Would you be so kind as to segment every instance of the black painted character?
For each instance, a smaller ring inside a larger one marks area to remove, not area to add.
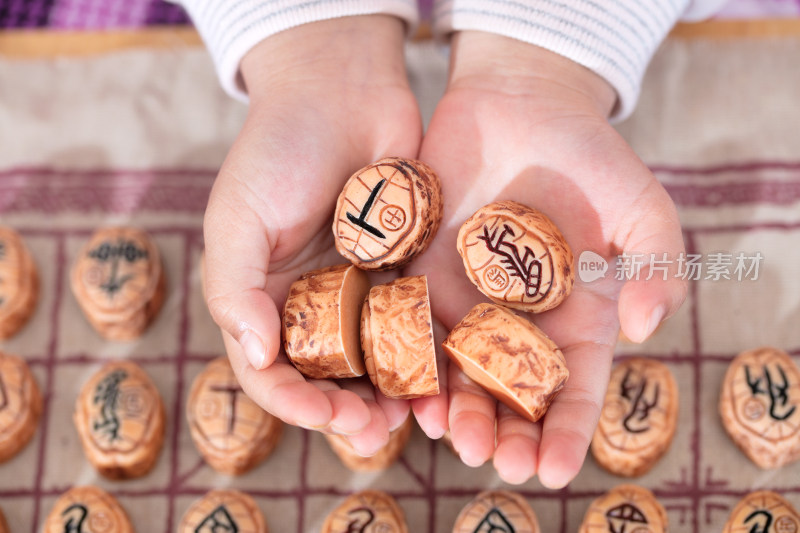
[[[100,420],[95,421],[93,425],[93,429],[103,433],[113,442],[119,438],[120,421],[118,416],[119,400],[119,384],[127,377],[127,373],[123,370],[115,370],[100,381],[95,390],[93,401],[94,405],[101,404],[100,413]]]
[[[88,511],[87,507],[79,503],[75,503],[65,509],[62,513],[62,517],[65,517],[63,533],[84,533],[83,525],[88,515]]]
[[[766,364],[762,366],[763,376],[754,378],[751,375],[749,366],[745,364],[744,368],[747,382],[751,392],[754,397],[760,394],[768,396],[770,400],[770,406],[769,413],[770,417],[777,421],[785,420],[793,414],[796,408],[795,404],[781,413],[779,411],[788,407],[790,399],[788,393],[790,386],[788,379],[781,365],[776,365],[780,378],[780,382],[774,380],[772,375]],[[766,387],[762,387],[762,379],[765,383]]]
[[[347,219],[355,225],[360,227],[369,233],[384,240],[386,237],[381,231],[370,224],[366,222],[366,218],[369,214],[380,190],[383,186],[386,180],[382,178],[372,190],[368,198],[361,211],[357,217],[349,212],[346,213]]]
[[[492,508],[484,517],[472,533],[515,533],[515,529],[513,525],[502,512],[502,511],[496,508]]]
[[[116,244],[106,241],[101,244],[97,247],[89,252],[89,257],[103,263],[107,262],[111,262],[111,273],[108,280],[100,285],[100,288],[106,292],[111,298],[120,291],[126,282],[130,281],[134,277],[131,274],[120,276],[118,272],[121,261],[131,264],[148,257],[147,251],[140,248],[135,241],[120,239]]]
[[[518,245],[505,241],[506,235],[515,236],[513,229],[508,224],[503,224],[503,230],[494,242],[498,232],[497,228],[490,233],[488,227],[484,225],[484,234],[476,238],[485,242],[488,250],[502,257],[501,261],[509,271],[512,277],[517,277],[523,282],[525,289],[524,295],[531,298],[537,295],[541,288],[541,280],[542,264],[530,247],[525,246],[524,255],[520,256]]]
[[[658,405],[660,390],[658,382],[652,387],[648,387],[649,381],[644,377],[637,383],[632,380],[633,371],[628,367],[621,383],[620,390],[621,396],[630,402],[630,407],[623,421],[623,425],[626,430],[631,433],[642,433],[647,431],[651,428],[648,422],[650,411]],[[649,400],[646,394],[649,388],[652,392]]]
[[[366,533],[366,527],[373,523],[375,518],[374,513],[372,510],[366,507],[354,508],[348,512],[348,516],[352,517],[348,524],[348,528],[345,533]]]
[[[753,522],[752,526],[747,533],[769,533],[773,520],[773,516],[768,510],[756,510],[751,513],[745,518],[744,525],[748,526],[750,522]]]
[[[640,509],[633,505],[628,503],[624,503],[606,512],[606,519],[610,533],[629,533],[628,525],[635,527],[640,524],[649,524],[644,514]]]
[[[237,524],[224,505],[220,505],[210,513],[205,518],[194,530],[195,533],[238,533],[239,529]]]

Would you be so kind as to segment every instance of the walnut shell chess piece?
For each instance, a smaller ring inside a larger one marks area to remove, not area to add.
[[[20,236],[13,230],[7,227],[0,226],[0,340],[8,339],[17,333],[27,322],[35,310],[39,292],[39,280],[36,266],[31,255]]]
[[[333,227],[336,248],[340,254],[360,268],[367,270],[387,270],[402,267],[425,250],[435,235],[440,224],[443,210],[441,187],[438,176],[424,163],[409,159],[387,157],[358,171],[350,177],[338,199],[335,212]]]
[[[395,279],[389,283],[372,287],[367,298],[364,302],[361,317],[361,340],[367,372],[374,385],[388,398],[409,399],[439,394],[438,377],[429,297],[426,275]]]
[[[350,496],[327,517],[319,533],[346,533],[350,531],[357,531],[363,533],[408,533],[404,515],[396,501],[389,495],[383,492],[374,490],[366,490]]]
[[[365,374],[365,370],[359,342],[361,305],[370,288],[369,280],[364,272],[349,264],[342,264],[305,273],[291,285],[283,312],[283,334],[285,351],[296,368],[307,377],[314,379],[327,379],[356,377]]]
[[[574,283],[573,254],[562,234],[547,216],[536,210],[513,201],[498,201],[483,207],[464,222],[458,233],[457,248],[462,257],[467,275],[480,291],[496,303],[523,311],[542,312],[558,306],[570,293]]]
[[[488,531],[523,533],[540,533],[540,529],[536,515],[523,497],[511,491],[496,490],[482,492],[466,505],[459,514],[453,527],[452,533],[470,533]]]
[[[634,533],[667,533],[668,521],[666,511],[651,492],[647,489],[636,485],[627,484],[615,487],[592,502],[586,512],[578,533],[617,533],[623,531]]]
[[[794,507],[777,493],[770,491],[757,491],[748,494],[737,503],[723,529],[722,533],[756,532],[771,533],[797,533],[800,529],[800,515]]]
[[[135,363],[128,361],[119,361],[107,364],[92,376],[82,388],[77,399],[74,416],[74,421],[87,458],[99,473],[110,479],[125,479],[143,476],[151,470],[155,464],[162,446],[165,429],[165,416],[163,403],[159,392],[147,374]]]
[[[10,533],[8,525],[5,519],[5,517],[2,511],[2,509],[0,509],[0,533]]]
[[[249,533],[268,533],[268,528],[263,514],[254,500],[248,495],[242,492],[234,490],[212,490],[189,507],[182,518],[177,533],[215,533],[219,531]]]
[[[46,519],[42,531],[44,533],[84,532],[91,533],[105,532],[110,533],[133,533],[134,529],[126,512],[115,498],[100,488],[93,486],[73,487],[59,497]]]
[[[497,398],[522,416],[534,422],[539,420],[567,381],[569,375],[563,355],[556,345],[542,331],[529,321],[498,305],[484,303],[474,307],[450,333],[443,344],[447,354],[463,372]]]
[[[195,379],[190,390],[186,408],[186,415],[193,442],[207,463],[219,472],[231,475],[238,475],[249,471],[271,454],[280,439],[283,428],[283,423],[260,407],[243,392],[226,357],[212,360]]]
[[[619,363],[612,372],[598,426],[591,444],[591,451],[597,463],[613,474],[628,477],[640,476],[650,470],[669,448],[676,430],[679,404],[677,384],[668,367],[659,361],[642,358],[632,358]]]
[[[102,229],[96,232],[81,250],[71,272],[71,286],[76,299],[91,325],[105,338],[112,340],[131,340],[141,336],[161,308],[165,295],[165,278],[160,253],[152,239],[145,232],[133,228],[118,227]]]
[[[25,361],[20,357],[0,352],[0,463],[7,461],[14,456],[26,446],[34,435],[42,410],[42,397],[38,386]]]
[[[731,438],[750,460],[763,469],[777,468],[800,458],[800,371],[788,354],[775,348],[764,347],[740,353],[731,363],[724,377],[719,404],[719,410],[723,425]]]
[[[413,425],[410,415],[403,424],[390,433],[389,442],[374,455],[369,457],[363,457],[355,451],[347,438],[341,435],[325,434],[324,436],[333,451],[347,468],[354,471],[382,471],[392,466],[402,454],[409,440]]]

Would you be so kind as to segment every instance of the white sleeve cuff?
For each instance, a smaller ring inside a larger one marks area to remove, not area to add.
[[[403,19],[411,30],[418,24],[418,10],[415,0],[181,0],[181,4],[187,10],[210,52],[223,88],[229,95],[246,102],[247,98],[239,76],[239,64],[244,55],[260,41],[271,35],[302,24],[345,16],[375,14],[389,14]]]
[[[604,78],[617,90],[618,102],[611,120],[622,120],[632,112],[638,99],[642,78],[652,55],[675,23],[687,8],[690,0],[618,0],[611,2],[600,0],[529,0],[439,0],[434,9],[434,30],[437,36],[460,30],[478,30],[491,32],[514,38],[551,50],[588,68]]]

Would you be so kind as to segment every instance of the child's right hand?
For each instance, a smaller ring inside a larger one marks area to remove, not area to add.
[[[216,179],[205,216],[206,275],[205,286],[208,306],[222,333],[232,366],[245,392],[259,405],[290,424],[347,435],[358,452],[368,456],[388,441],[388,431],[402,424],[408,413],[408,402],[386,400],[367,380],[349,380],[346,389],[331,380],[306,380],[288,361],[281,348],[280,313],[290,284],[304,272],[343,261],[334,248],[331,227],[333,207],[346,179],[356,170],[384,156],[417,157],[421,136],[420,116],[406,78],[403,54],[403,22],[389,16],[358,16],[307,24],[273,35],[257,45],[242,61],[241,72],[251,101],[248,116]]]

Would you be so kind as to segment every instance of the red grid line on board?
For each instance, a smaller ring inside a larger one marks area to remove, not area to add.
[[[58,327],[60,323],[59,314],[64,287],[66,255],[64,237],[57,239],[56,264],[54,286],[55,293],[50,318],[51,331],[48,346],[47,360],[45,364],[46,374],[46,379],[43,390],[43,409],[39,422],[40,440],[38,449],[34,490],[34,507],[32,521],[32,533],[37,533],[42,499],[42,485],[46,461],[45,454],[47,449],[50,406],[53,394],[53,378],[56,362],[56,355],[58,343]]]

